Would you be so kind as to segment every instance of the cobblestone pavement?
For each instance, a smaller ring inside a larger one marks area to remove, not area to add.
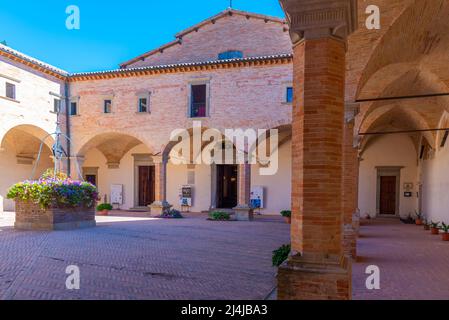
[[[193,215],[181,220],[163,220],[146,218],[144,214],[132,213],[109,217],[99,217],[97,228],[62,232],[21,232],[13,230],[13,214],[0,214],[0,299],[265,299],[275,285],[275,269],[271,265],[272,251],[281,245],[289,242],[289,227],[279,217],[257,217],[255,222],[207,222],[204,215]],[[81,272],[81,289],[77,291],[67,290],[65,286],[66,278],[65,270],[68,265],[78,265]]]
[[[424,231],[422,227],[403,224],[397,220],[385,219],[379,219],[364,222],[361,228],[361,236],[358,241],[358,262],[353,264],[353,296],[355,300],[370,299],[396,300],[425,299],[449,299],[449,242],[443,242],[440,236],[430,235],[430,231]],[[377,265],[380,269],[380,283],[381,289],[370,291],[366,289],[365,283],[367,276],[364,271],[368,265]]]

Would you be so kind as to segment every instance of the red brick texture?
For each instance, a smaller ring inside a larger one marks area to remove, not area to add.
[[[16,201],[16,217],[15,228],[21,230],[51,230],[74,229],[78,228],[91,227],[95,226],[95,208],[55,208],[43,209],[37,204],[30,202]]]
[[[292,225],[291,231],[292,247],[292,257],[280,267],[278,277],[278,299],[349,299],[351,295],[350,262],[343,257],[342,242],[342,161],[344,108],[345,60],[345,43],[331,37],[321,39],[305,40],[294,47],[294,93],[292,133]]]
[[[353,134],[354,128],[354,122],[350,121],[345,123],[344,127],[343,160],[342,172],[343,176],[342,178],[343,216],[344,231],[343,232],[343,244],[344,254],[345,254],[352,258],[356,258],[356,231],[354,228],[354,223],[353,219],[357,209],[357,192],[358,170],[358,153],[356,148],[354,148]]]
[[[329,254],[337,256],[341,256],[341,218],[342,144],[344,108],[343,103],[345,68],[345,43],[332,39],[307,40],[295,47],[294,70],[294,89],[296,94],[294,103],[293,118],[293,142],[292,158],[293,166],[292,170],[293,180],[292,205],[293,216],[292,231],[292,247],[294,251],[309,255],[318,255]]]

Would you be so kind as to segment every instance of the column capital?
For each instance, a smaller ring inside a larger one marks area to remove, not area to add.
[[[297,43],[304,39],[316,39],[330,37],[335,37],[344,40],[357,29],[358,23],[357,0],[280,0],[281,5],[286,15],[290,28],[290,32],[293,44]]]

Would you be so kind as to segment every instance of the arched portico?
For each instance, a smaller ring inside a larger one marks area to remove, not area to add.
[[[0,184],[0,211],[14,211],[14,202],[6,199],[6,194],[9,187],[18,182],[25,180],[39,178],[45,170],[53,167],[52,151],[51,150],[54,140],[52,136],[42,128],[32,125],[23,124],[10,128],[2,137],[0,141],[0,170],[2,177]],[[39,156],[39,163],[36,163]]]

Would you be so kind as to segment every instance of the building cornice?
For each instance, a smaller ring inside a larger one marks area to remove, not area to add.
[[[43,62],[37,59],[31,57],[11,48],[4,45],[0,44],[0,56],[6,57],[10,60],[15,61],[31,68],[35,70],[62,80],[66,80],[69,73],[63,70]]]
[[[276,55],[244,58],[239,59],[217,60],[201,62],[184,63],[152,66],[124,69],[119,69],[106,71],[79,73],[72,74],[68,76],[68,81],[71,82],[106,79],[144,76],[149,75],[153,75],[177,73],[187,72],[208,71],[212,70],[238,68],[257,66],[262,66],[292,63],[293,55],[291,54],[280,54]]]

